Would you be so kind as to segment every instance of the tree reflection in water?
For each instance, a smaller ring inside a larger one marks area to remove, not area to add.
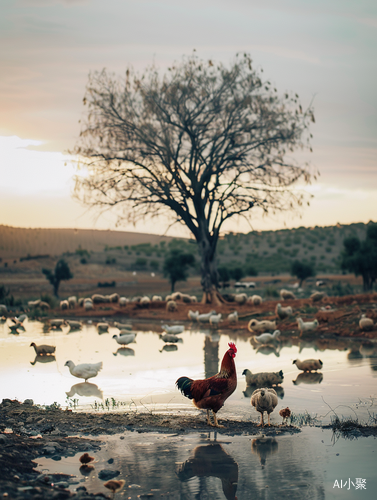
[[[238,465],[235,461],[223,448],[219,443],[212,443],[210,444],[196,447],[193,452],[193,456],[183,463],[178,465],[176,472],[180,481],[185,482],[195,477],[199,477],[199,490],[195,498],[202,498],[207,492],[207,484],[204,478],[215,477],[221,480],[223,492],[227,500],[237,500],[236,494],[238,482]],[[212,497],[209,494],[208,498]]]
[[[208,378],[212,376],[217,374],[219,370],[218,368],[219,364],[219,340],[214,341],[210,336],[206,336],[204,346],[204,358],[205,378]]]

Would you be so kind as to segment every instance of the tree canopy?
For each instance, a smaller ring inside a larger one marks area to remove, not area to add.
[[[171,291],[174,292],[175,283],[178,281],[186,281],[188,276],[188,267],[195,265],[195,257],[190,253],[183,252],[178,249],[173,249],[165,258],[164,262],[163,269],[164,276],[168,277],[171,284]]]
[[[315,270],[313,265],[311,264],[296,260],[292,263],[291,270],[291,274],[292,276],[296,276],[300,281],[299,282],[299,286],[301,287],[304,280],[308,278],[309,277],[315,276]]]
[[[352,272],[357,276],[361,275],[363,279],[363,285],[364,291],[372,290],[377,277],[377,223],[370,223],[367,228],[366,239],[361,242],[358,237],[354,236],[349,237],[344,240],[344,249],[341,255],[341,269]]]
[[[53,286],[54,290],[54,295],[58,298],[58,291],[60,284],[61,280],[68,280],[74,277],[73,276],[67,263],[64,259],[60,259],[57,263],[53,272],[49,269],[42,268],[42,272]]]
[[[174,65],[162,77],[154,66],[139,75],[128,67],[124,77],[113,76],[105,70],[90,75],[84,102],[88,110],[78,143],[73,153],[77,155],[79,167],[86,166],[87,175],[76,177],[76,196],[89,206],[97,207],[122,206],[124,210],[119,216],[135,223],[141,219],[168,215],[172,220],[185,225],[197,241],[201,258],[202,287],[208,300],[215,295],[218,279],[216,260],[216,246],[223,224],[235,217],[250,218],[250,209],[259,210],[266,214],[278,210],[290,210],[304,202],[303,193],[290,188],[298,181],[308,184],[312,175],[307,164],[299,164],[290,156],[293,151],[310,146],[309,124],[315,118],[311,107],[303,111],[297,95],[288,93],[280,96],[271,83],[263,79],[261,70],[254,69],[249,54],[238,55],[229,67],[209,61],[203,62],[195,54]]]

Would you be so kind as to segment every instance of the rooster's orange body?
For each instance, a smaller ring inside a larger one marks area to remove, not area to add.
[[[187,397],[193,400],[194,405],[199,409],[207,409],[207,421],[209,425],[220,427],[217,421],[216,413],[221,409],[227,399],[235,390],[237,386],[237,378],[234,360],[237,350],[234,343],[230,341],[228,350],[224,355],[219,373],[209,378],[201,380],[193,380],[187,377],[180,377],[176,382],[178,389]],[[209,410],[212,410],[214,418],[214,425],[210,420]]]

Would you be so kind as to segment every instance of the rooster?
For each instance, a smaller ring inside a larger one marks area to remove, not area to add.
[[[225,401],[235,390],[237,386],[237,378],[234,360],[237,352],[237,348],[233,342],[228,342],[229,350],[224,355],[219,373],[209,378],[202,380],[193,380],[187,377],[180,377],[176,382],[178,389],[187,397],[193,400],[194,405],[199,409],[207,409],[207,424],[217,427],[222,427],[217,420],[216,414],[222,407]],[[214,424],[211,423],[210,414],[210,409],[213,412]]]

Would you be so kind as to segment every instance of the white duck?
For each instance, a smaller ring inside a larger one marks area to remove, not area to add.
[[[199,311],[195,311],[189,310],[188,313],[188,318],[192,321],[197,321],[199,316]]]
[[[166,333],[175,335],[178,334],[182,333],[184,330],[184,326],[182,325],[171,325],[173,326],[166,325],[162,325],[161,327]]]
[[[65,366],[68,366],[71,374],[76,377],[83,378],[86,382],[90,378],[97,376],[98,372],[102,369],[103,363],[101,362],[92,364],[86,363],[76,365],[70,360],[65,363]]]
[[[255,341],[261,344],[267,344],[276,340],[281,333],[280,330],[275,330],[272,334],[270,333],[264,333],[258,336],[254,336]]]
[[[316,330],[319,324],[318,320],[316,318],[314,321],[310,322],[305,322],[301,319],[303,318],[298,317],[297,320],[298,327],[300,332],[307,331],[311,331]]]
[[[127,345],[135,341],[136,335],[136,333],[126,333],[122,334],[122,332],[119,336],[114,334],[112,338],[115,339],[118,344],[123,345]]]
[[[199,315],[197,319],[200,322],[209,322],[209,318],[213,315],[216,315],[216,311],[214,310],[213,310],[208,313],[204,313]]]

